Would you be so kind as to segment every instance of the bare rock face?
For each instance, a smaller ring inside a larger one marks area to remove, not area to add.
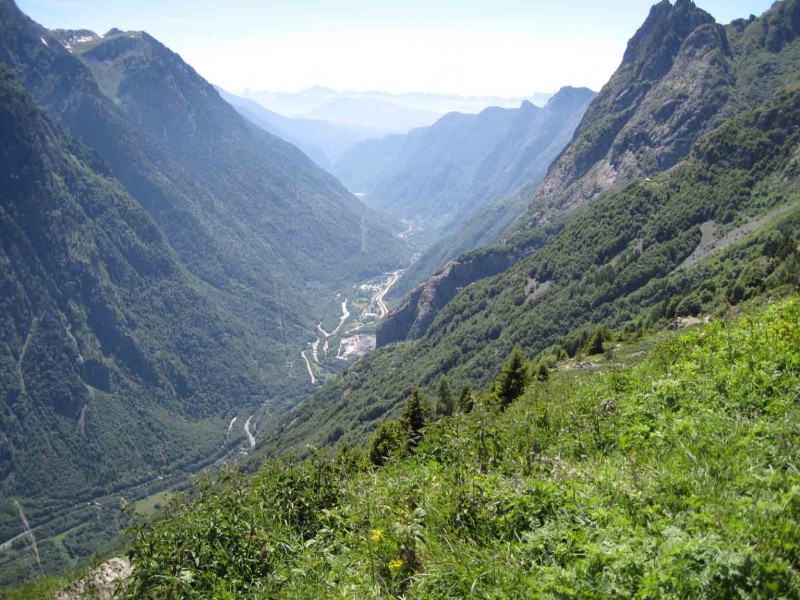
[[[54,600],[79,600],[86,596],[103,600],[111,600],[115,590],[119,584],[131,575],[132,569],[129,559],[113,558],[88,574],[86,578],[72,584],[55,595]]]
[[[698,8],[689,0],[677,0],[673,6],[665,0],[652,8],[648,18],[629,43],[621,65],[586,112],[571,144],[553,164],[532,204],[539,208],[551,208],[559,211],[580,206],[612,187],[638,177],[668,169],[684,157],[697,137],[711,125],[729,99],[734,80],[731,64],[731,54],[724,28],[716,24],[712,16]]]
[[[451,261],[439,272],[417,286],[403,305],[391,312],[377,332],[377,347],[408,339],[417,339],[423,336],[440,310],[464,287],[477,280],[497,274],[508,268],[513,262],[512,256],[503,250],[497,249],[477,254],[468,255],[456,261]]]

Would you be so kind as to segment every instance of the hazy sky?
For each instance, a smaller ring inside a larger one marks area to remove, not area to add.
[[[549,92],[568,84],[599,89],[619,64],[627,42],[649,12],[651,0],[259,0],[16,0],[25,13],[49,28],[88,28],[102,34],[112,27],[149,32],[183,57],[207,79],[230,90],[297,90],[317,84],[343,90],[421,91],[475,95],[526,96],[536,91]],[[763,13],[773,0],[697,0],[697,4],[725,23],[739,17]]]

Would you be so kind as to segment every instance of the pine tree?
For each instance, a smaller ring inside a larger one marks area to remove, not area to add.
[[[453,414],[454,410],[454,400],[448,383],[447,382],[446,378],[442,377],[439,382],[437,393],[438,399],[437,412],[442,415],[449,416]]]
[[[608,328],[604,325],[599,325],[594,331],[587,344],[586,350],[589,355],[594,355],[603,353],[604,349],[604,343],[612,338]]]
[[[467,413],[472,412],[475,403],[473,395],[471,389],[467,384],[462,389],[459,396],[458,403],[458,410],[463,413]]]
[[[519,348],[515,348],[504,366],[501,374],[498,379],[496,387],[496,394],[500,404],[501,409],[505,409],[508,405],[519,397],[523,393],[528,380],[528,369],[527,362],[523,353]]]
[[[422,436],[422,432],[427,422],[424,400],[419,389],[415,389],[407,400],[402,417],[408,428],[408,446],[410,450],[417,446]]]
[[[377,466],[382,466],[391,456],[400,454],[405,448],[407,444],[408,431],[405,423],[401,420],[390,420],[381,422],[370,440],[368,456],[371,463]]]
[[[546,362],[540,359],[535,365],[533,371],[534,377],[537,381],[544,382],[548,380],[550,375],[549,368]]]

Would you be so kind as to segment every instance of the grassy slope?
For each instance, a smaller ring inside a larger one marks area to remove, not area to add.
[[[334,462],[321,453],[305,463],[273,462],[251,481],[234,475],[200,492],[195,504],[174,503],[166,520],[140,532],[132,550],[138,570],[129,592],[132,597],[153,597],[167,589],[188,597],[210,593],[215,597],[366,597],[372,594],[438,598],[563,596],[590,597],[773,597],[800,593],[796,568],[800,538],[800,428],[800,298],[795,297],[724,318],[658,343],[643,363],[630,368],[615,362],[602,372],[558,371],[545,383],[534,383],[503,414],[479,405],[473,413],[446,418],[428,427],[415,455],[395,458],[379,470],[369,470],[350,452],[341,452]]]

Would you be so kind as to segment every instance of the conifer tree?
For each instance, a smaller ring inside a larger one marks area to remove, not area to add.
[[[408,432],[405,423],[401,420],[395,420],[382,421],[370,440],[368,455],[370,462],[377,466],[382,466],[386,461],[390,457],[398,454],[405,449]]]
[[[409,449],[413,449],[419,442],[422,436],[422,432],[427,422],[427,418],[425,413],[424,400],[422,395],[419,389],[415,389],[407,401],[402,416],[408,428],[408,445]]]
[[[458,410],[463,413],[467,413],[472,412],[475,403],[473,394],[471,389],[469,385],[465,385],[462,389],[459,396],[458,403]]]
[[[523,353],[519,348],[515,348],[504,366],[496,386],[496,393],[501,409],[505,409],[508,405],[519,397],[523,392],[528,380],[528,369],[527,362]]]
[[[439,381],[438,389],[437,391],[438,401],[437,412],[442,415],[447,416],[452,415],[454,411],[454,399],[447,381],[443,376]]]

